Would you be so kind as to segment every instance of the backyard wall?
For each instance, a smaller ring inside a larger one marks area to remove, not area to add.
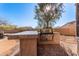
[[[55,28],[54,31],[56,32],[60,32],[60,34],[65,35],[72,35],[72,36],[76,35],[76,23],[77,22],[74,21],[70,22],[60,27]]]
[[[54,29],[54,32],[58,32],[62,35],[67,35],[72,36],[76,35],[76,30],[74,26],[74,29],[70,27],[71,28],[64,28]]]

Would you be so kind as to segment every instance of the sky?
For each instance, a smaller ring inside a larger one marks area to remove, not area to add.
[[[34,10],[35,12],[35,5],[37,4],[31,3],[0,3],[0,17],[5,19],[6,20],[11,24],[19,26],[29,26],[35,28],[37,25],[37,21],[38,20],[34,19],[35,14]],[[67,23],[67,22],[74,21],[76,16],[75,15],[76,12],[75,9],[76,11],[75,4],[64,4],[64,13],[63,13],[61,18],[56,22],[55,27],[60,26],[61,26]]]

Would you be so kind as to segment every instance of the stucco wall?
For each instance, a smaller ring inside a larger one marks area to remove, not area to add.
[[[56,32],[60,32],[60,34],[65,35],[76,35],[76,22],[72,23],[70,23],[58,28],[55,28],[54,31]]]

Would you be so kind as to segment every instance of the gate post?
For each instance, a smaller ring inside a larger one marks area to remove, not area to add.
[[[76,6],[76,30],[77,42],[77,52],[79,56],[79,3],[77,3]]]

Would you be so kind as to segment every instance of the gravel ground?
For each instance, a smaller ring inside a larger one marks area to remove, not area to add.
[[[0,43],[0,56],[8,56],[17,54],[19,51],[19,43],[18,42],[20,41],[12,40],[1,40]]]

